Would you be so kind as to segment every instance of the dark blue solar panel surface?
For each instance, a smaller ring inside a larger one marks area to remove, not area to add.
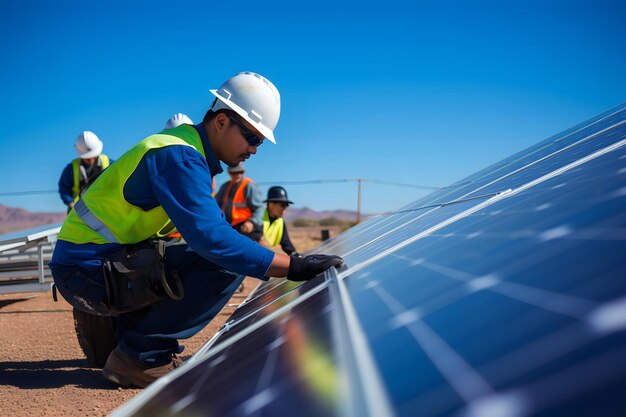
[[[287,305],[300,297],[305,293],[324,281],[319,277],[309,281],[290,291],[282,293],[274,293],[270,292],[246,304],[239,309],[242,313],[233,314],[225,325],[224,330],[220,335],[216,342],[220,343],[230,338],[275,311]],[[273,299],[268,297],[275,295]]]
[[[532,373],[534,382],[575,365],[589,348],[607,354],[614,349],[626,351],[626,339],[623,333],[593,332],[603,324],[594,320],[592,315],[613,301],[623,304],[626,313],[626,211],[626,151],[622,149],[592,161],[583,169],[571,171],[517,195],[490,206],[406,247],[346,279],[360,319],[368,324],[365,329],[400,415],[435,414],[457,411],[464,406],[463,400],[427,357],[413,334],[433,333],[445,341],[453,355],[459,357],[491,387],[484,395],[521,382],[528,383]],[[448,406],[427,411],[426,405],[441,407],[441,400]],[[399,375],[396,367],[401,363],[407,372]],[[626,398],[619,403],[626,410]],[[626,316],[620,324],[626,329]]]
[[[344,256],[349,268],[340,273],[340,286],[344,285],[364,338],[361,348],[369,352],[390,415],[492,417],[626,415],[626,230],[626,147],[625,108],[624,104],[408,206],[409,211],[376,217],[355,227],[315,250]],[[301,287],[274,281],[264,284],[236,314],[203,360],[169,384],[136,413],[140,415],[164,414],[265,415],[344,415],[345,387],[339,381],[354,385],[336,348],[343,338],[333,326],[338,301],[327,294],[335,283],[318,279]],[[581,164],[528,187],[523,186],[574,162]],[[292,345],[316,354],[294,360]],[[430,205],[484,194],[488,195],[435,208]],[[600,150],[606,153],[584,162],[580,159]],[[287,324],[296,322],[298,332],[289,331]],[[321,386],[333,386],[333,396]]]
[[[247,336],[245,343],[235,343],[217,354],[206,359],[180,377],[156,398],[137,411],[137,416],[186,415],[249,416],[266,416],[289,415],[307,416],[334,415],[338,400],[338,377],[334,347],[330,340],[331,332],[329,321],[330,308],[328,291],[324,290],[273,319]]]

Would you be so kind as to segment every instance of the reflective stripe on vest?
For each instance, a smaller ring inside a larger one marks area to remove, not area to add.
[[[101,235],[111,243],[119,243],[107,226],[95,216],[89,210],[82,199],[75,204],[74,209],[76,213],[81,220],[94,231]]]
[[[73,185],[71,190],[75,203],[79,199],[81,191],[80,186],[80,171],[81,165],[80,163],[81,159],[77,158],[72,160],[73,180]],[[109,166],[110,162],[108,156],[104,154],[98,156],[101,169],[104,170]]]
[[[276,219],[270,223],[269,215],[267,210],[265,210],[263,220],[263,231],[265,240],[272,246],[276,246],[279,245],[282,239],[284,228],[284,220],[282,217]]]
[[[204,151],[199,134],[192,125],[182,125],[176,128],[148,137],[133,147],[100,175],[99,179],[90,186],[80,199],[85,207],[78,215],[77,210],[71,210],[61,229],[58,239],[78,244],[91,243],[101,244],[115,242],[122,244],[133,244],[152,237],[160,231],[171,231],[172,226],[169,217],[160,205],[149,210],[144,210],[127,202],[124,197],[124,186],[148,151],[168,146],[188,146],[196,150],[204,157]]]
[[[235,191],[231,206],[230,215],[230,222],[232,226],[234,226],[244,222],[251,218],[253,213],[250,207],[248,207],[245,195],[245,191],[248,184],[253,181],[249,178],[245,177],[240,183],[235,184]],[[233,185],[233,181],[230,181],[226,190],[222,197],[222,201],[220,203],[222,210],[226,213],[228,209],[228,204]]]

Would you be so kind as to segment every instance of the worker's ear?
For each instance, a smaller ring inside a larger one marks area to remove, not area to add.
[[[223,133],[226,128],[228,123],[228,119],[227,115],[223,113],[220,113],[215,116],[213,120],[214,126],[215,128],[218,133]]]

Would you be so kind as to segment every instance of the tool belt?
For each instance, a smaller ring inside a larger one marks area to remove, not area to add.
[[[132,245],[124,245],[122,249],[106,259],[103,266],[108,305],[112,314],[116,315],[139,310],[164,298],[170,298],[177,301],[182,299],[184,295],[184,290],[177,271],[173,270],[165,271],[165,241],[155,239],[143,241]]]

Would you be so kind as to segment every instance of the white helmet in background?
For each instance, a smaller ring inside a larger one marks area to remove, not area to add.
[[[166,123],[164,129],[171,129],[176,127],[182,124],[186,124],[193,125],[193,121],[186,115],[182,113],[177,113],[172,116]]]
[[[277,124],[280,114],[280,94],[272,82],[260,75],[253,72],[241,72],[228,80],[217,90],[209,90],[217,97],[210,110],[231,109],[248,122],[266,138],[276,144],[273,132]]]
[[[84,159],[96,157],[100,155],[103,148],[103,144],[100,140],[96,134],[90,131],[82,131],[78,136],[75,143],[75,149],[78,154],[80,158]]]

